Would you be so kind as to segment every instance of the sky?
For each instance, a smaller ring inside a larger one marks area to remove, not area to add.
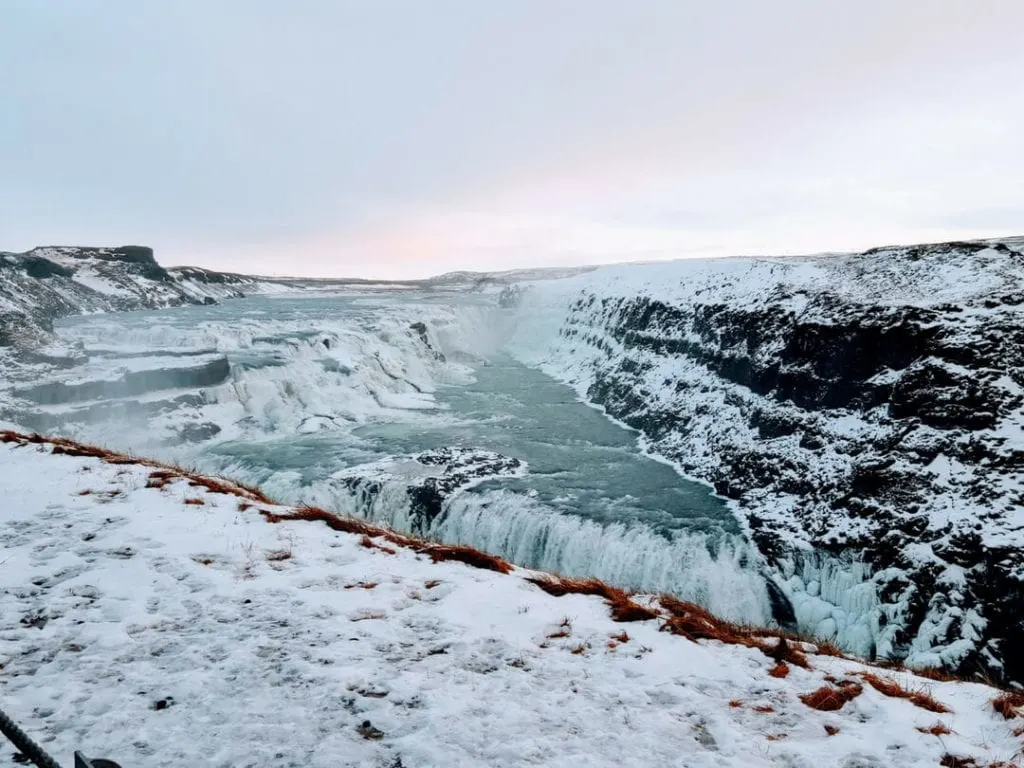
[[[1020,0],[433,0],[174,0],[0,0],[0,250],[23,250],[42,244],[151,244],[160,262],[273,275],[419,277],[457,269],[489,270],[738,254],[779,254],[861,249],[891,243],[1024,234],[1024,2]]]

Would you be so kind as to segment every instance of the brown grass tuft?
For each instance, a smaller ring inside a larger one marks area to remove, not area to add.
[[[718,618],[705,609],[695,604],[682,601],[667,595],[661,595],[658,602],[671,614],[661,629],[687,638],[694,641],[703,639],[720,641],[729,644],[737,644],[758,649],[778,662],[788,662],[804,668],[810,668],[806,655],[795,644],[795,640],[780,634],[773,643],[770,637],[759,634],[748,628]]]
[[[269,504],[273,503],[264,493],[254,486],[247,485],[239,482],[223,478],[211,477],[188,473],[189,486],[206,488],[210,492],[230,495],[243,496],[252,501]]]
[[[839,687],[824,686],[811,693],[800,695],[800,700],[807,706],[820,711],[838,711],[848,702],[860,695],[863,690],[862,686],[855,684],[850,684]]]
[[[758,705],[751,708],[756,712],[764,714],[770,713],[774,713],[775,711],[773,707],[769,705]]]
[[[565,638],[570,636],[570,632],[564,628],[547,634],[546,637],[549,639],[556,639]]]
[[[387,554],[394,555],[398,552],[395,549],[382,545],[373,538],[365,534],[360,537],[359,544],[368,549],[373,549],[381,551]]]
[[[842,658],[848,658],[846,655],[832,640],[814,642],[817,650],[817,654],[826,656]]]
[[[624,630],[620,632],[611,636],[611,639],[616,641],[621,644],[628,643],[631,639],[627,632]]]
[[[614,596],[606,598],[610,608],[612,620],[618,622],[630,622],[651,620],[659,617],[658,612],[632,601],[624,592],[616,590]]]
[[[606,597],[609,587],[597,579],[582,579],[562,578],[554,576],[542,576],[538,577],[528,577],[526,580],[534,584],[552,596],[559,597],[569,594],[580,594]]]
[[[774,678],[785,678],[788,676],[790,669],[788,665],[784,662],[780,661],[769,671],[769,675]]]
[[[928,734],[936,736],[948,735],[954,732],[947,726],[940,722],[936,722],[935,724],[927,728],[923,727],[917,727],[917,730],[923,734]]]
[[[349,584],[344,585],[344,589],[348,590],[358,588],[367,590],[371,590],[375,588],[378,584],[377,582],[370,582],[360,581],[360,582]]]
[[[434,563],[449,561],[461,562],[474,567],[506,574],[512,572],[512,566],[502,559],[467,546],[430,544],[423,547],[421,551],[428,555]]]
[[[763,639],[759,646],[761,649],[778,663],[787,662],[806,669],[810,668],[809,663],[803,651],[799,648],[790,640],[783,636],[779,638],[774,647],[768,647]]]
[[[538,586],[549,594],[559,597],[569,594],[578,594],[603,597],[609,606],[612,618],[616,622],[644,621],[658,618],[659,614],[655,611],[632,601],[624,590],[611,586],[597,579],[575,579],[547,575],[538,577],[528,577],[528,581]]]
[[[719,619],[703,608],[692,603],[684,602],[663,594],[659,599],[660,604],[671,614],[662,627],[662,631],[668,631],[694,641],[703,639],[723,641],[727,643],[749,645],[751,638],[733,625]]]
[[[788,734],[782,733],[778,733],[776,734],[771,734],[766,736],[767,741],[779,741],[787,738]]]
[[[924,678],[939,682],[953,682],[962,681],[962,679],[939,667],[927,667],[923,668],[911,668],[910,671],[914,674]]]
[[[731,708],[739,708],[743,706],[743,701],[736,699],[729,701],[728,705]]]
[[[947,706],[936,700],[928,693],[921,691],[910,691],[902,687],[894,680],[877,676],[872,673],[865,672],[860,675],[865,681],[882,694],[889,697],[905,699],[920,708],[936,713],[943,714],[951,711]]]
[[[185,498],[183,503],[186,505],[200,506],[205,505],[206,502],[201,498],[195,497]]]
[[[175,473],[167,470],[154,470],[149,474],[146,485],[147,488],[163,489],[173,480],[178,476]]]
[[[1024,707],[1024,692],[1020,691],[1006,691],[992,700],[993,708],[1007,720],[1020,716]]]
[[[271,562],[279,562],[291,559],[293,555],[292,551],[283,549],[281,550],[274,550],[266,553],[266,559]]]
[[[974,758],[957,756],[947,753],[940,760],[939,765],[943,768],[980,768],[979,764]]]
[[[434,588],[441,584],[441,580],[433,579],[425,582],[424,587],[429,590]]]
[[[584,644],[579,644],[571,649],[571,653],[574,655],[584,655],[588,647]]]
[[[827,735],[832,736],[837,735],[840,731],[839,727],[829,724],[825,724],[824,729]]]

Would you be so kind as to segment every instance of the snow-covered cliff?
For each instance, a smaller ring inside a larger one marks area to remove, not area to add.
[[[765,558],[773,565],[805,628],[837,637],[855,650],[1024,680],[1024,658],[1011,652],[1024,644],[1024,349],[1024,239],[875,249],[861,254],[792,259],[733,259],[608,268],[560,283],[534,286],[525,296],[516,346],[520,356],[575,386],[582,397],[642,432],[648,447],[729,498]]]
[[[0,253],[0,346],[36,347],[47,342],[54,318],[66,315],[100,311],[113,311],[209,303],[251,294],[286,290],[286,286],[257,278],[187,267],[166,269],[158,264],[151,248],[139,246],[103,247],[39,247],[24,253]]]

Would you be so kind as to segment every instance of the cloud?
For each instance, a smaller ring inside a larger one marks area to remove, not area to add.
[[[18,75],[0,79],[0,103],[14,119],[0,122],[0,247],[23,248],[41,242],[147,242],[167,261],[274,272],[416,274],[459,268],[496,269],[528,263],[569,263],[739,251],[820,249],[986,230],[996,220],[984,212],[1020,210],[1024,154],[1015,130],[1024,120],[1024,51],[1015,38],[1024,21],[1019,0],[933,0],[930,4],[826,0],[619,3],[614,0],[526,0],[513,4],[454,2],[246,2],[142,4],[119,0],[86,6],[67,0],[10,0],[0,38],[0,68]]]

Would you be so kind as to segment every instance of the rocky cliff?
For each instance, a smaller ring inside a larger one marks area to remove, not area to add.
[[[104,247],[40,247],[24,253],[0,253],[0,345],[31,349],[40,347],[49,341],[53,320],[60,316],[99,311],[113,311],[207,303],[280,288],[261,279],[194,268],[166,269],[158,264],[151,248],[139,246]]]
[[[1024,259],[1022,239],[1010,240],[877,249],[860,254],[813,259],[740,259],[607,269],[529,298],[525,311],[537,316],[565,301],[560,334],[538,359],[549,371],[573,384],[585,398],[642,432],[649,447],[729,498],[792,601],[805,629],[845,640],[862,652],[1024,681],[1024,659],[1012,649],[1024,647]]]

